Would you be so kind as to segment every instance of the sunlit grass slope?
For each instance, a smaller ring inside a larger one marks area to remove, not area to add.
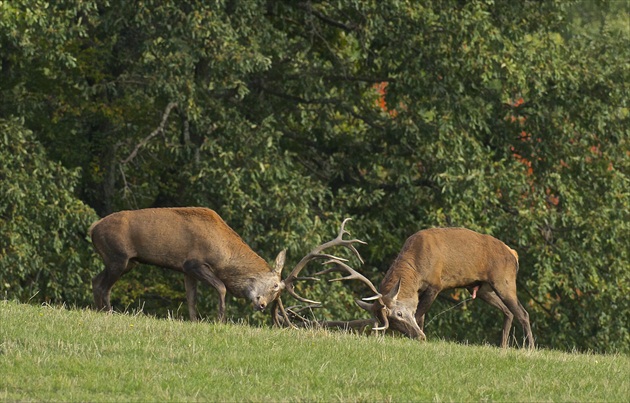
[[[5,401],[281,401],[468,401],[491,400],[514,401],[624,401],[629,397],[630,357],[576,354],[548,351],[505,350],[487,346],[468,346],[442,342],[421,343],[401,338],[360,336],[326,331],[259,328],[245,326],[160,320],[144,316],[107,314],[45,306],[40,307],[0,300],[0,400]]]

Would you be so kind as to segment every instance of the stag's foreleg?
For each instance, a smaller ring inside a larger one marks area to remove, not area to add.
[[[426,336],[424,334],[424,318],[426,313],[430,308],[432,304],[435,300],[441,290],[437,287],[429,286],[420,294],[415,315],[415,319],[419,327],[422,332],[422,339],[426,339]]]
[[[218,316],[217,320],[224,323],[226,321],[225,316],[225,308],[226,286],[212,271],[209,265],[196,260],[191,260],[184,263],[183,268],[185,275],[190,276],[196,279],[207,283],[216,289],[219,294]],[[187,299],[188,297],[188,290],[187,292]],[[189,310],[190,308],[190,301],[189,303]]]
[[[190,275],[184,274],[185,289],[188,308],[190,320],[194,322],[197,321],[198,316],[197,315],[196,306],[197,286],[198,282],[197,279]]]
[[[418,311],[417,310],[415,316],[416,322],[421,330],[424,331],[424,321],[425,315],[421,315],[421,316],[418,315]]]

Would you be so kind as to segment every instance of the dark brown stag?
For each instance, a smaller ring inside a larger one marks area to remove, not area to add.
[[[408,238],[399,254],[381,282],[378,295],[371,298],[375,302],[357,301],[358,305],[371,313],[380,325],[377,329],[390,328],[401,332],[411,338],[424,340],[424,316],[439,293],[444,290],[455,288],[468,288],[476,296],[502,311],[504,315],[504,323],[501,343],[501,347],[507,347],[512,321],[515,316],[523,329],[529,348],[534,348],[534,341],[527,312],[517,298],[516,277],[519,266],[517,253],[502,242],[493,237],[462,228],[437,228],[420,231]],[[323,272],[344,271],[351,273],[350,278],[358,278],[375,291],[372,283],[342,262],[333,262],[335,266]],[[365,321],[357,321],[362,327]],[[336,326],[344,322],[335,322]]]
[[[285,281],[280,280],[285,258],[285,251],[278,253],[273,269],[243,241],[240,236],[227,225],[215,211],[206,208],[191,207],[187,208],[163,208],[115,212],[91,225],[89,232],[96,249],[105,262],[105,269],[92,280],[96,309],[112,310],[110,299],[112,287],[121,276],[131,270],[135,262],[150,264],[178,271],[184,274],[187,303],[191,320],[197,320],[196,299],[198,280],[215,287],[219,295],[218,320],[224,321],[226,292],[249,299],[257,310],[262,310],[278,297],[285,285],[289,293],[294,294],[293,283],[297,279],[297,273],[310,261],[318,258],[341,259],[321,252],[325,249],[339,245],[347,247],[358,254],[351,243],[358,241],[334,240],[317,247],[301,260]],[[341,236],[345,232],[342,225]]]
[[[134,262],[145,263],[178,271],[184,273],[187,302],[191,320],[197,320],[195,305],[198,281],[204,282],[215,288],[219,294],[218,319],[224,321],[226,290],[238,297],[248,298],[257,310],[262,310],[277,297],[282,288],[281,273],[285,258],[285,251],[278,253],[274,269],[250,248],[212,209],[194,208],[158,208],[116,212],[94,223],[89,230],[95,248],[104,260],[105,269],[93,279],[93,291],[96,308],[111,310],[110,297],[112,286],[122,275],[132,269]]]

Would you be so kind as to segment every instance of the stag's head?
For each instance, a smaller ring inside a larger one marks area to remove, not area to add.
[[[247,288],[247,297],[253,303],[254,309],[261,311],[263,310],[275,300],[276,300],[284,288],[284,283],[281,278],[282,269],[284,265],[286,254],[286,250],[282,250],[275,259],[275,265],[270,271],[259,275],[254,279],[252,279],[251,283]]]
[[[401,280],[399,280],[393,288],[384,295],[371,298],[376,300],[372,304],[362,300],[356,301],[359,306],[372,314],[379,324],[374,330],[384,330],[388,328],[399,331],[408,337],[414,339],[425,340],[426,338],[424,333],[420,328],[415,319],[416,305],[417,301],[397,298],[401,287]]]

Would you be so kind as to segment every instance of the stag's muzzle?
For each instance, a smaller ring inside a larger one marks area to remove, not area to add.
[[[255,310],[262,311],[268,306],[268,302],[260,296],[258,296],[253,304]]]
[[[415,326],[406,326],[406,328],[404,332],[403,332],[407,337],[421,341],[425,341],[426,340],[426,336],[422,330],[417,325]]]

